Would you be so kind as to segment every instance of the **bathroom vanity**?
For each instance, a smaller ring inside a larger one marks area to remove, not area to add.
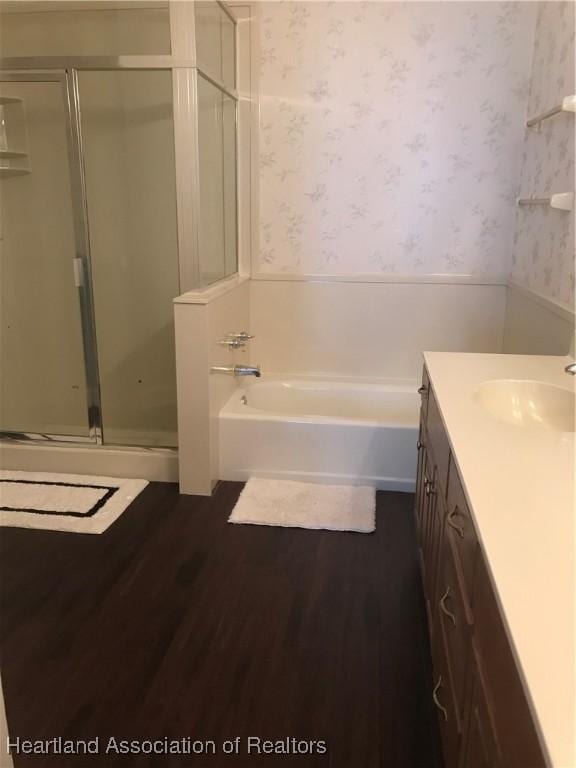
[[[538,768],[550,765],[559,768],[576,765],[573,737],[574,707],[572,692],[574,672],[574,381],[564,371],[566,359],[558,357],[440,353],[426,353],[423,379],[415,510],[420,560],[430,632],[434,675],[433,697],[438,713],[446,768]]]

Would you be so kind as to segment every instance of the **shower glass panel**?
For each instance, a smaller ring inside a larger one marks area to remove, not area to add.
[[[167,70],[114,70],[110,71],[83,71],[78,74],[95,316],[104,442],[108,444],[155,446],[175,446],[177,442],[175,359],[172,300],[179,294],[172,84],[172,73]]]
[[[117,9],[112,2],[73,2],[57,3],[52,1],[28,3],[18,0],[14,2],[0,2],[0,23],[2,30],[2,56],[11,57],[102,55],[108,56],[123,55],[169,54],[171,50],[168,3],[151,2],[125,3]]]
[[[68,127],[69,123],[64,74],[31,75],[29,79],[0,80],[0,357],[1,379],[0,402],[0,430],[87,439],[90,435],[79,296],[74,270],[76,249],[69,155]]]
[[[211,77],[221,82],[229,88],[235,88],[235,26],[233,22],[219,4],[213,0],[195,2],[196,44],[198,67]]]
[[[229,87],[236,88],[236,51],[235,47],[236,31],[234,23],[224,12],[221,18],[222,52],[222,81]]]
[[[237,266],[236,156],[236,104],[230,97],[198,73],[198,126],[200,217],[199,246],[200,282],[205,286],[236,272]]]
[[[237,160],[236,154],[237,150],[236,135],[236,102],[228,97],[223,96],[222,106],[223,114],[222,130],[223,134],[223,179],[224,213],[225,253],[225,276],[234,274],[237,270],[237,180],[236,176]]]

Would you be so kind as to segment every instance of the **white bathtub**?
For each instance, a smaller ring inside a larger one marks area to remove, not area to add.
[[[220,477],[224,480],[246,480],[252,476],[280,478],[318,482],[373,485],[379,489],[409,491],[414,490],[416,471],[418,422],[420,402],[416,382],[393,384],[354,383],[348,381],[265,377],[259,380],[251,380],[237,389],[221,411],[219,427]]]

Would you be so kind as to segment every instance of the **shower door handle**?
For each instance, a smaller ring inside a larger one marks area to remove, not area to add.
[[[85,283],[84,280],[84,274],[83,263],[81,258],[74,258],[73,260],[74,281],[77,288],[83,287]]]

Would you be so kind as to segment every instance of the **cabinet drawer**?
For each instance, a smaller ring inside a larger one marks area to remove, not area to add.
[[[450,463],[447,503],[446,531],[452,545],[456,570],[459,578],[466,609],[469,614],[474,610],[471,598],[476,560],[479,552],[476,534],[457,469],[451,456]]]
[[[448,478],[450,452],[448,440],[433,390],[429,386],[428,393],[428,403],[426,419],[427,446],[437,470],[436,479],[438,493],[446,497]]]
[[[436,602],[436,609],[445,641],[446,649],[453,685],[455,704],[459,721],[464,722],[465,702],[465,694],[470,661],[470,645],[471,635],[470,631],[471,617],[466,608],[462,595],[454,559],[450,537],[445,536],[443,542],[442,556],[440,561]]]

